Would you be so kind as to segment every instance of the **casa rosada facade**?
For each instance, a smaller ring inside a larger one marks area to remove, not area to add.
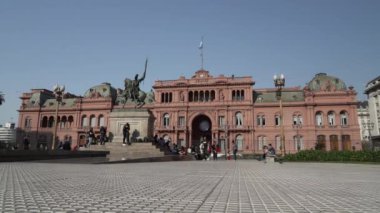
[[[237,144],[239,151],[243,153],[261,153],[264,145],[272,144],[277,150],[282,150],[281,134],[283,134],[284,147],[288,154],[307,149],[314,149],[317,143],[321,144],[322,149],[329,150],[361,150],[360,133],[357,116],[357,103],[355,90],[351,87],[347,88],[344,82],[338,78],[322,73],[317,74],[304,88],[296,87],[285,87],[280,90],[276,88],[264,89],[255,89],[253,77],[218,76],[213,78],[207,70],[199,70],[189,79],[182,76],[175,80],[168,80],[156,81],[153,86],[153,90],[149,93],[141,110],[147,110],[153,116],[151,134],[145,137],[159,136],[186,147],[199,144],[202,137],[218,144],[222,152],[231,149],[233,140]],[[100,126],[110,127],[110,114],[116,110],[128,110],[122,102],[121,97],[122,90],[113,88],[110,84],[104,83],[87,90],[83,97],[66,93],[59,107],[58,114],[57,137],[61,140],[69,137],[73,146],[84,144],[87,130],[93,126],[95,134],[99,134]],[[23,93],[21,98],[22,102],[19,112],[19,142],[26,133],[30,137],[31,145],[37,146],[41,143],[51,144],[51,140],[55,127],[55,115],[57,104],[53,92],[45,89],[32,89],[31,93]],[[281,126],[281,110],[283,114],[283,123]]]

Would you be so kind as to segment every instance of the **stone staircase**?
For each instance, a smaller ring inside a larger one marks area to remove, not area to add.
[[[116,161],[147,158],[164,157],[166,152],[162,151],[150,142],[143,142],[145,143],[137,142],[133,143],[130,145],[125,145],[120,142],[111,142],[104,145],[92,145],[88,148],[81,148],[81,150],[100,151],[108,151],[111,153],[107,157],[108,161]]]

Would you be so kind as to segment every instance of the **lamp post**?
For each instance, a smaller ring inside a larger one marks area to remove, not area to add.
[[[228,125],[225,124],[224,129],[225,127],[225,140],[224,144],[225,158],[227,161],[227,151],[228,137]]]
[[[297,123],[294,125],[296,129],[297,137],[297,142],[296,146],[297,152],[299,151],[301,146],[300,143],[300,139],[299,130],[302,126],[299,122],[298,124],[298,120]]]
[[[372,151],[374,151],[374,145],[372,140],[371,131],[374,127],[374,123],[369,121],[365,122],[362,123],[362,124],[365,129],[368,130],[369,141],[372,147]]]
[[[58,114],[59,106],[62,101],[63,94],[65,90],[65,86],[61,86],[57,84],[53,88],[53,90],[57,104],[56,102],[55,120],[55,123],[53,135],[52,150],[56,149],[55,148],[56,139],[58,123]]]
[[[276,96],[279,101],[280,113],[280,137],[282,152],[282,156],[285,156],[286,153],[284,152],[286,151],[285,147],[284,134],[283,117],[282,98],[282,89],[285,85],[285,78],[283,74],[278,75],[274,75],[273,78],[275,86],[277,89]]]

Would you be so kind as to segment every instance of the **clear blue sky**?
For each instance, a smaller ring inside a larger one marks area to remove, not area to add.
[[[172,0],[89,0],[35,1],[0,0],[0,89],[5,95],[5,103],[0,106],[0,125],[10,120],[17,121],[21,94],[33,88],[44,88],[51,89],[55,83],[64,84],[69,92],[82,96],[88,88],[106,81],[122,89],[124,77],[132,78],[137,73],[143,72],[145,57],[149,57],[147,77],[141,89],[149,91],[155,80],[169,80],[176,79],[181,75],[189,77],[200,68],[199,41],[204,36],[205,69],[215,76],[220,74],[240,76],[252,76],[256,83],[255,88],[264,88],[273,87],[272,76],[276,73],[284,73],[287,79],[286,86],[304,86],[317,72],[324,72],[342,79],[348,85],[353,85],[357,91],[359,100],[366,99],[363,93],[365,84],[380,74],[380,1],[376,0],[277,0],[247,1],[233,0],[191,0],[186,1]]]

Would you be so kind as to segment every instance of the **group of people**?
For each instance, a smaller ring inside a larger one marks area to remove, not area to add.
[[[201,139],[199,145],[195,145],[195,144],[190,147],[186,148],[183,146],[179,147],[177,143],[173,143],[170,138],[165,139],[156,135],[154,137],[154,142],[161,147],[162,147],[170,152],[170,153],[183,155],[190,154],[194,156],[196,160],[209,160],[211,159],[216,160],[218,159],[218,155],[221,151],[219,146],[214,142],[208,141],[206,137],[201,137]],[[232,142],[232,147],[233,159],[237,161],[237,155],[238,149],[237,145],[233,140]],[[231,159],[230,155],[230,151],[228,149],[227,155],[227,159]]]
[[[58,147],[56,148],[69,151],[71,150],[71,138],[69,137],[65,137],[64,141],[60,141]]]
[[[267,160],[265,159],[269,156],[275,156],[276,154],[276,152],[273,146],[272,145],[272,144],[267,145],[269,146],[264,145],[263,148],[263,160]]]
[[[189,150],[195,157],[196,159],[201,160],[208,160],[212,157],[213,160],[217,160],[218,156],[218,154],[220,151],[220,147],[214,142],[212,143],[209,141],[204,137],[202,137],[199,146],[192,146]],[[233,159],[237,161],[237,156],[238,148],[235,142],[233,141],[232,142]],[[228,149],[226,158],[229,160],[231,159],[230,155],[230,151]]]
[[[96,143],[98,140],[100,144],[103,145],[108,141],[108,137],[106,135],[107,132],[106,127],[101,126],[99,130],[99,136],[100,137],[96,138],[93,128],[89,128],[91,129],[87,132],[86,139],[86,147],[88,147],[92,144]]]
[[[153,139],[154,139],[155,144],[159,146],[173,154],[186,155],[186,148],[183,146],[179,147],[177,143],[173,143],[171,139],[172,138],[165,139],[161,137],[158,137],[158,135],[155,135]]]

